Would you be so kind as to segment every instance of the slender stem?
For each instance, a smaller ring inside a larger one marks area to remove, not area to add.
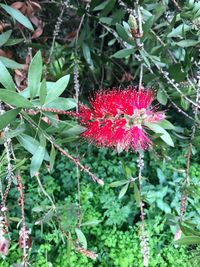
[[[144,165],[143,156],[140,152],[137,160],[138,166],[138,171],[139,189],[139,201],[140,209],[141,225],[140,244],[141,252],[143,256],[143,265],[144,267],[148,267],[149,265],[149,248],[147,236],[145,229],[145,219],[144,204],[142,198],[142,172]]]
[[[179,5],[176,0],[172,0],[172,1],[178,10],[181,11],[181,7]]]
[[[80,90],[79,75],[78,64],[76,59],[75,58],[74,73],[74,88],[75,92],[76,108],[76,112],[78,115],[79,109],[79,94]],[[77,186],[78,204],[78,227],[80,227],[81,223],[81,198],[80,181],[80,175],[79,166],[76,166],[76,170]],[[76,148],[76,154],[79,159],[79,147],[77,143]]]
[[[51,47],[49,55],[47,62],[47,66],[48,65],[50,64],[53,53],[54,48],[56,39],[57,35],[58,36],[60,29],[60,28],[62,21],[63,14],[65,10],[65,6],[64,3],[61,2],[61,8],[62,6],[60,14],[57,20],[53,34],[53,38]]]
[[[41,182],[39,175],[39,173],[38,173],[35,175],[39,186],[43,194],[48,198],[52,205],[52,209],[55,210],[56,210],[56,206],[55,206],[54,202],[50,196],[44,188]]]
[[[143,62],[140,66],[140,71],[139,84],[139,91],[142,87],[143,73]]]
[[[100,185],[104,185],[104,184],[103,180],[100,179],[94,175],[94,174],[90,172],[88,168],[82,165],[79,160],[73,157],[58,145],[51,140],[49,140],[61,154],[65,156],[72,161],[73,161],[76,166],[80,167],[81,171],[83,170],[84,171],[89,174],[89,175],[92,179],[92,180]]]
[[[26,267],[28,266],[27,249],[29,247],[28,244],[29,235],[27,229],[26,231],[25,214],[24,208],[25,198],[23,188],[24,190],[24,188],[22,184],[21,177],[20,173],[18,173],[16,177],[17,177],[18,186],[17,187],[18,190],[20,195],[19,204],[21,207],[22,225],[20,232],[20,244],[23,250],[23,266]]]

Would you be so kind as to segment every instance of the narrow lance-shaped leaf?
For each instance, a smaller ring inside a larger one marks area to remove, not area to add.
[[[175,127],[172,123],[165,119],[164,119],[160,121],[159,120],[158,125],[160,125],[162,128],[166,129],[173,130],[175,130]]]
[[[176,37],[180,35],[181,36],[191,29],[192,27],[193,26],[189,25],[182,23],[184,24],[181,24],[170,32],[167,36],[168,37]]]
[[[163,128],[160,125],[151,123],[145,123],[146,126],[150,129],[156,133],[158,133],[163,134],[160,137],[164,142],[170,146],[174,147],[174,144],[172,139],[168,132]]]
[[[44,105],[44,107],[56,109],[63,110],[65,111],[76,107],[76,101],[72,98],[67,98],[59,97],[53,100],[53,101],[48,103]]]
[[[24,41],[24,38],[10,38],[5,44],[4,46],[12,46],[20,43]]]
[[[101,10],[105,8],[109,1],[110,0],[106,0],[108,1],[105,1],[102,3],[96,6],[93,10],[93,11],[97,11]]]
[[[22,134],[18,136],[17,135],[17,139],[22,146],[29,152],[33,155],[34,155],[38,148],[40,144],[37,140],[30,136],[26,134]],[[44,159],[47,161],[49,161],[49,156],[46,150],[45,151]]]
[[[19,114],[20,110],[21,109],[13,109],[11,110],[6,112],[0,116],[0,130],[2,130],[4,128],[15,119],[18,114]]]
[[[0,35],[0,48],[2,46],[7,42],[11,35],[12,31],[13,30],[9,30],[5,32]]]
[[[83,233],[80,229],[76,228],[75,231],[79,242],[84,249],[87,249],[87,241],[85,235]]]
[[[117,58],[123,58],[128,56],[132,54],[133,53],[133,49],[131,48],[128,48],[120,50],[112,55],[112,57]]]
[[[12,78],[10,74],[3,63],[2,63],[0,59],[0,83],[7,89],[13,91],[15,91],[15,85]]]
[[[130,182],[127,180],[122,180],[120,181],[116,181],[109,184],[110,187],[118,187],[128,183]]]
[[[119,193],[119,197],[118,198],[120,199],[124,196],[128,189],[129,185],[129,183],[128,183],[124,186],[123,186]]]
[[[13,105],[17,107],[24,108],[29,108],[33,107],[33,104],[21,95],[16,92],[10,91],[11,90],[0,89],[0,100],[11,105]]]
[[[54,166],[56,154],[56,152],[53,144],[51,149],[50,156],[50,171],[52,171]]]
[[[45,153],[45,147],[41,146],[39,146],[37,150],[35,152],[32,158],[30,167],[30,171],[31,177],[35,176],[39,170],[44,159]]]
[[[157,91],[157,99],[162,105],[166,105],[168,100],[167,97],[164,92],[160,89]]]
[[[83,43],[82,46],[83,54],[86,61],[93,69],[93,62],[91,56],[91,54],[89,46],[85,43]]]
[[[47,88],[46,81],[44,78],[43,80],[40,87],[40,98],[39,96],[40,100],[40,104],[43,105],[45,102],[46,97],[47,93]]]
[[[140,203],[140,193],[136,183],[132,184],[134,185],[134,198],[137,204],[139,205]]]
[[[1,7],[11,16],[21,24],[27,28],[31,30],[34,30],[32,25],[28,18],[21,13],[20,11],[15,9],[10,6],[4,4],[0,4]]]
[[[28,73],[28,86],[31,98],[32,99],[36,96],[39,89],[41,79],[42,75],[42,58],[41,53],[42,52],[38,51],[33,58],[30,65]]]
[[[186,236],[182,238],[173,242],[177,245],[199,245],[200,243],[200,236]]]
[[[116,27],[117,32],[120,38],[124,39],[122,40],[130,44],[135,45],[135,42],[131,36],[129,36],[126,30],[121,24],[117,24]]]
[[[53,88],[49,91],[48,91],[45,103],[47,103],[51,102],[62,94],[67,86],[69,81],[70,75],[66,75],[61,78],[56,82],[55,83]]]
[[[8,58],[1,56],[0,55],[0,60],[4,65],[6,68],[15,69],[13,70],[18,69],[23,69],[24,67],[24,65],[22,64],[20,64],[17,62]]]

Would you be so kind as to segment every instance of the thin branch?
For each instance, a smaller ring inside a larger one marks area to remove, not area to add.
[[[138,175],[139,185],[139,201],[140,209],[141,225],[140,244],[141,252],[143,256],[143,265],[144,267],[148,267],[149,265],[149,248],[147,235],[145,229],[145,219],[144,204],[142,200],[142,172],[144,165],[143,156],[140,152],[138,158],[137,163],[138,163],[137,165],[139,169]]]
[[[60,153],[72,161],[76,166],[80,167],[81,171],[83,170],[84,171],[91,177],[94,182],[98,183],[98,184],[103,186],[104,184],[103,180],[102,180],[97,177],[92,173],[90,172],[89,168],[86,167],[80,163],[80,161],[72,156],[58,145],[51,140],[49,140],[55,147],[59,152],[60,150]]]
[[[39,173],[38,173],[35,175],[39,186],[43,194],[48,198],[52,205],[52,209],[55,210],[56,210],[56,206],[55,206],[54,202],[50,196],[44,188],[41,182],[39,175]]]
[[[65,9],[66,4],[65,6],[65,4],[61,2],[61,11],[56,23],[55,28],[53,34],[53,38],[51,47],[49,55],[47,62],[47,66],[48,65],[50,64],[53,53],[54,48],[55,44],[56,38],[58,35],[60,31],[60,28],[62,23],[62,19]]]
[[[178,4],[176,0],[172,0],[172,1],[178,10],[181,11],[181,8],[179,4]]]
[[[28,245],[29,239],[29,233],[27,229],[26,230],[25,216],[24,205],[25,203],[24,188],[22,184],[21,177],[20,173],[19,173],[16,175],[18,184],[17,187],[18,190],[20,195],[19,202],[20,207],[21,205],[21,213],[22,219],[21,223],[22,223],[21,229],[19,235],[20,235],[20,239],[19,242],[20,246],[23,250],[23,267],[27,267],[28,265],[28,255],[27,250],[29,247],[29,243]]]

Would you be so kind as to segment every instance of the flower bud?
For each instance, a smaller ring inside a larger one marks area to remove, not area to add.
[[[132,30],[133,30],[137,31],[138,29],[137,21],[136,20],[134,16],[132,15],[130,15],[129,18],[128,23],[131,29]]]

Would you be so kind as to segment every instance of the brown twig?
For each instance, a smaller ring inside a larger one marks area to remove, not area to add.
[[[20,246],[23,250],[23,266],[26,267],[28,266],[28,255],[27,250],[29,247],[29,234],[27,228],[26,230],[25,215],[24,207],[25,201],[24,190],[24,186],[22,185],[21,176],[19,172],[18,172],[17,176],[16,174],[18,184],[17,187],[18,190],[20,195],[19,202],[20,207],[21,205],[21,214],[22,218],[21,222],[22,224],[20,232],[19,244]]]
[[[40,108],[36,109],[26,109],[25,112],[29,115],[36,115],[40,113],[41,112],[50,112],[55,114],[64,115],[72,115],[72,112],[62,110],[51,108]]]
[[[98,184],[103,186],[104,184],[103,180],[100,179],[91,172],[90,172],[89,168],[88,168],[81,164],[79,160],[75,158],[68,153],[58,145],[53,142],[54,141],[50,141],[61,154],[69,159],[73,162],[74,162],[75,165],[79,167],[82,172],[82,170],[84,171],[91,177],[94,182],[98,183]]]
[[[179,5],[176,0],[172,0],[172,1],[179,11],[181,11],[181,7]]]

